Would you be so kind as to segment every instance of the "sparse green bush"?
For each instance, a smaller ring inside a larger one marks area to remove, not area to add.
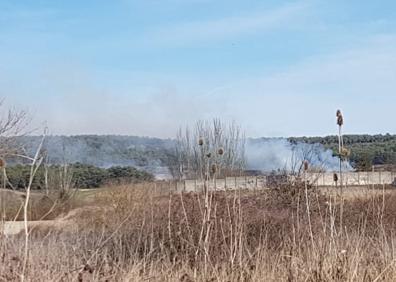
[[[113,167],[106,169],[84,164],[77,163],[69,166],[69,170],[72,175],[72,185],[76,188],[97,188],[109,183],[117,183],[122,181],[124,183],[132,183],[146,181],[150,181],[154,179],[153,175],[144,171],[142,171],[132,167]],[[26,165],[15,165],[7,168],[7,175],[9,182],[7,185],[8,188],[23,189],[27,186],[30,175],[30,166]],[[53,165],[48,168],[49,186],[60,186],[61,177],[60,173],[63,168],[57,165]],[[44,167],[40,167],[33,181],[32,189],[40,190],[45,189],[45,171]],[[60,187],[50,187],[50,189],[55,189]]]

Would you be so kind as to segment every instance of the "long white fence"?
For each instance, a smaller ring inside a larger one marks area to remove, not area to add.
[[[221,179],[211,180],[208,183],[209,189],[214,190],[224,190],[241,188],[242,189],[254,189],[263,188],[267,187],[266,176],[247,176],[245,177],[229,177]],[[184,180],[177,182],[177,190],[180,191],[192,192],[195,191],[202,191],[204,188],[204,181],[200,180]]]
[[[344,172],[341,177],[337,172],[339,186],[342,180],[343,185],[352,186],[374,185],[391,184],[395,181],[396,176],[396,172]],[[220,179],[212,180],[208,182],[209,189],[222,190],[235,189],[239,188],[244,189],[261,189],[269,187],[269,177],[264,175],[252,176],[230,177]],[[334,177],[334,172],[327,172],[325,173],[308,173],[307,176],[309,183],[316,186],[335,186]],[[201,180],[184,180],[176,182],[176,187],[177,191],[184,191],[189,192],[198,191],[202,191],[204,187],[204,182]]]
[[[381,171],[377,172],[347,172],[342,174],[342,179],[338,172],[337,174],[338,178],[345,185],[353,186],[366,185],[373,185],[392,184],[394,181],[396,176],[396,172],[386,172]],[[334,178],[334,173],[311,173],[307,176],[311,183],[320,186],[331,186],[335,185]]]

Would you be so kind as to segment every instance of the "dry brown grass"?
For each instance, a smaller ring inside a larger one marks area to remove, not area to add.
[[[70,198],[60,198],[59,193],[57,192],[49,193],[48,195],[43,192],[38,192],[36,191],[31,193],[29,202],[27,215],[29,221],[46,220],[54,219],[88,202],[84,199],[72,197]],[[23,212],[22,210],[24,202],[26,198],[26,193],[18,191],[0,189],[0,196],[4,201],[4,206],[0,206],[0,218],[1,218],[7,221],[19,221],[23,220]]]
[[[393,233],[396,220],[396,195],[392,193],[345,200],[343,226],[339,227],[339,201],[335,195],[325,196],[311,189],[308,195],[313,236],[312,244],[308,224],[304,187],[287,187],[263,191],[232,191],[211,193],[210,221],[204,221],[204,195],[194,193],[172,194],[154,184],[142,184],[129,187],[121,187],[105,190],[96,195],[96,208],[81,208],[68,214],[66,218],[75,222],[74,228],[60,231],[49,226],[35,229],[31,234],[29,265],[27,276],[29,281],[393,281],[396,277],[396,238]],[[2,238],[0,245],[0,281],[18,280],[21,272],[23,237]],[[203,243],[203,230],[207,235],[208,241]]]

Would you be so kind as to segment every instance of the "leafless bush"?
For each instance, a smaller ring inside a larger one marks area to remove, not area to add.
[[[22,110],[18,110],[14,108],[9,109],[5,109],[4,100],[5,99],[1,99],[0,103],[0,154],[1,158],[9,157],[21,153],[22,148],[21,145],[16,142],[16,137],[21,136],[27,133],[27,127],[29,123],[29,120],[27,112]]]
[[[177,163],[173,169],[174,175],[178,178],[188,178],[205,179],[209,167],[213,164],[218,168],[217,175],[226,174],[233,171],[239,171],[245,168],[245,137],[240,127],[234,122],[229,124],[222,122],[217,118],[212,121],[198,121],[191,130],[188,126],[184,131],[180,129],[177,135],[176,149]],[[208,165],[208,158],[210,160]]]

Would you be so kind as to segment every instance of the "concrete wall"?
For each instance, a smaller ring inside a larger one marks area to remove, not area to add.
[[[223,190],[240,188],[243,189],[251,189],[266,188],[266,179],[264,176],[260,176],[256,177],[249,176],[247,177],[228,177],[225,179],[218,179],[214,181],[212,180],[208,183],[211,190]],[[177,182],[177,191],[184,191],[189,192],[198,191],[202,191],[204,186],[204,182],[197,180],[184,180],[186,181]]]
[[[225,179],[218,179],[215,181],[209,181],[209,189],[223,190],[240,188],[243,189],[257,189],[268,188],[266,176],[248,176],[246,177],[228,177]],[[396,172],[344,172],[342,181],[344,185],[352,186],[365,185],[371,185],[390,184],[395,180]],[[328,172],[326,173],[308,173],[307,177],[311,184],[319,186],[335,186],[333,178],[334,172]],[[183,180],[185,181],[176,182],[176,190],[189,192],[198,191],[202,191],[204,186],[204,182],[197,180]],[[338,185],[340,185],[341,178],[337,172],[339,178]]]
[[[396,172],[347,172],[343,173],[343,177],[342,181],[344,185],[370,185],[391,184],[394,180],[396,176]],[[332,172],[330,173],[312,173],[308,175],[310,182],[319,186],[331,186],[335,185],[333,178],[334,173]],[[337,173],[339,180],[339,184],[341,180],[339,173]]]

